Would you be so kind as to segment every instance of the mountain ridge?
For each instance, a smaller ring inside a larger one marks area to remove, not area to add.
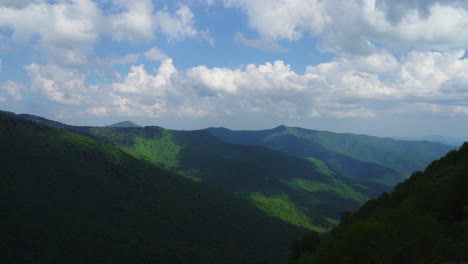
[[[399,141],[394,139],[348,133],[337,133],[299,128],[281,126],[273,129],[254,131],[235,131],[224,128],[208,128],[207,131],[228,142],[239,144],[260,145],[292,155],[303,158],[315,158],[323,161],[331,168],[345,175],[369,179],[392,186],[405,179],[412,172],[425,166],[432,160],[441,156],[453,148],[452,147],[437,143],[421,142]]]
[[[140,128],[116,127],[76,127],[61,124],[65,129],[98,139],[118,147],[130,155],[176,172],[196,181],[201,181],[226,191],[240,195],[248,199],[258,208],[269,214],[285,221],[317,231],[324,232],[336,224],[343,211],[356,209],[362,202],[377,195],[389,188],[363,180],[348,178],[328,169],[319,160],[308,160],[292,156],[260,146],[237,145],[226,142],[214,136],[206,130],[184,131],[170,130],[154,126]],[[56,123],[47,121],[48,124],[56,125]],[[40,121],[44,119],[33,118]]]
[[[128,121],[123,121],[106,126],[107,127],[140,127],[142,126],[138,125],[131,121],[127,120]]]
[[[288,251],[288,242],[305,230],[267,216],[247,201],[200,183],[194,182],[138,159],[106,143],[72,132],[42,124],[26,119],[0,113],[0,203],[0,237],[0,263],[179,263],[244,263],[263,258],[280,258]]]

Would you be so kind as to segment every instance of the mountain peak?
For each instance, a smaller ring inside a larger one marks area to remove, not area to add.
[[[282,124],[274,128],[272,129],[274,130],[283,130],[288,128],[286,125]]]
[[[122,121],[124,122],[120,122],[107,126],[110,127],[130,127],[137,128],[142,127],[136,124],[131,121]]]

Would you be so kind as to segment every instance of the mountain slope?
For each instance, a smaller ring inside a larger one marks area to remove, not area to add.
[[[452,151],[439,160],[432,163],[422,172],[416,172],[406,181],[398,185],[391,194],[384,194],[377,199],[369,201],[356,212],[347,217],[343,221],[319,247],[302,247],[302,253],[296,259],[296,263],[467,263],[468,257],[468,142],[457,151]]]
[[[46,126],[0,113],[0,256],[0,263],[242,263],[270,256],[281,256],[288,248],[289,241],[303,230],[265,215],[247,202],[158,168],[147,162],[138,160],[107,144],[78,134]]]
[[[360,204],[388,189],[381,185],[366,181],[345,177],[330,170],[322,162],[313,159],[307,160],[288,155],[262,147],[231,144],[223,141],[204,131],[176,131],[155,127],[132,128],[84,127],[67,126],[67,129],[90,136],[109,143],[138,158],[169,169],[190,178],[247,198],[257,207],[270,215],[296,225],[320,232],[326,231],[335,226],[343,211],[349,211],[358,208]]]
[[[432,160],[442,156],[452,148],[438,143],[423,142],[398,141],[393,139],[351,134],[340,134],[330,132],[280,126],[274,129],[258,131],[234,131],[223,128],[212,128],[206,129],[214,135],[229,142],[239,144],[260,145],[292,155],[304,158],[313,158],[323,161],[330,168],[345,175],[363,179],[367,179],[386,184],[393,185],[403,180],[412,172],[423,168]]]
[[[122,121],[124,122],[120,122],[107,126],[110,127],[142,127],[130,121]]]

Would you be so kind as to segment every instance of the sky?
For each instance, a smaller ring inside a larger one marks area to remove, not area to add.
[[[419,137],[429,135],[468,136],[468,1],[432,0],[152,0],[0,0],[0,110],[38,115],[72,125],[106,125],[125,120],[131,120],[141,125],[155,125],[167,128],[188,130],[222,126],[232,129],[267,129],[282,124],[313,129],[384,136],[402,136]]]

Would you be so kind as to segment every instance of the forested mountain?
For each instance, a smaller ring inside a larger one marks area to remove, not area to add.
[[[468,142],[457,151],[452,151],[439,160],[433,162],[422,172],[416,172],[406,181],[398,185],[392,193],[381,195],[378,199],[368,201],[356,212],[345,217],[340,225],[331,233],[330,237],[321,242],[317,235],[310,235],[297,242],[293,254],[294,258],[293,263],[351,263],[468,263]]]
[[[22,117],[71,130],[107,142],[136,157],[178,173],[196,181],[200,181],[225,191],[237,194],[248,199],[258,208],[270,215],[296,225],[320,232],[326,231],[337,224],[342,212],[356,209],[364,202],[390,188],[368,181],[343,176],[331,170],[321,161],[314,159],[304,159],[292,156],[263,147],[232,144],[222,141],[206,131],[177,131],[156,127],[137,128],[133,127],[83,127],[69,126],[45,119],[27,115],[20,115]]]
[[[137,159],[110,145],[85,136],[18,118],[10,114],[0,113],[0,263],[246,263],[253,260],[286,255],[292,240],[305,230],[267,216],[247,201],[159,168],[146,161]]]
[[[131,121],[122,121],[124,122],[120,122],[107,126],[110,127],[142,127],[136,124]]]
[[[223,128],[209,128],[208,131],[219,138],[232,143],[264,146],[276,150],[301,158],[313,158],[322,161],[330,168],[344,175],[375,181],[393,186],[405,179],[414,171],[423,169],[433,160],[441,157],[454,147],[449,146],[438,143],[423,141],[401,141],[388,138],[380,138],[371,136],[351,134],[344,134],[298,128],[280,126],[273,129],[257,131],[234,131]]]

